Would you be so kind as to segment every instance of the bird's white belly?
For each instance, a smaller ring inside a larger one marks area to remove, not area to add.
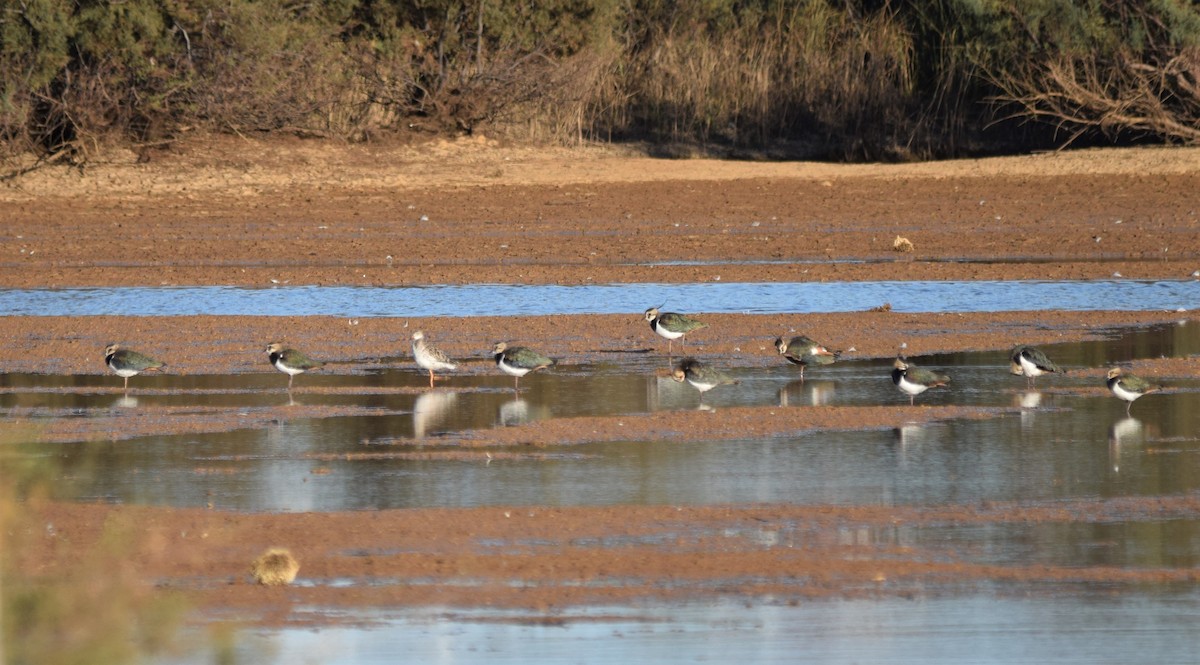
[[[440,361],[435,357],[423,351],[414,351],[414,357],[418,365],[422,368],[428,370],[447,371],[456,369],[456,364]]]
[[[897,385],[904,393],[915,396],[928,390],[928,386],[921,384],[909,381],[906,376],[901,376]]]
[[[683,336],[684,332],[673,332],[656,323],[654,329],[657,334],[664,338],[671,340],[677,339]]]
[[[701,392],[705,392],[714,388],[718,384],[704,382],[688,379],[688,383],[689,383],[694,387]]]
[[[1131,392],[1123,388],[1119,382],[1112,385],[1112,392],[1120,399],[1131,402],[1142,396],[1142,393]]]
[[[506,373],[517,377],[521,377],[529,373],[532,369],[528,368],[519,367],[508,364],[503,358],[498,363],[499,368]]]
[[[274,364],[275,368],[282,372],[293,376],[304,372],[305,370],[300,368],[287,366],[280,361],[276,361]]]

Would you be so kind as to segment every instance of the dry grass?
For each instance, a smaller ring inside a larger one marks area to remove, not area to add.
[[[97,539],[82,548],[87,555],[71,560],[31,560],[22,554],[36,549],[22,545],[34,539],[75,538],[72,547],[79,547],[80,534],[59,534],[51,524],[38,519],[39,506],[52,496],[52,488],[62,475],[53,458],[22,456],[21,446],[38,438],[36,429],[10,426],[0,431],[0,442],[7,454],[0,462],[0,533],[4,533],[3,555],[0,559],[0,646],[0,662],[69,665],[92,663],[120,664],[140,662],[147,655],[164,651],[172,647],[187,606],[178,595],[157,589],[140,575],[130,552],[138,538],[135,524],[104,524]]]
[[[291,584],[295,580],[301,565],[288,549],[284,548],[272,547],[267,550],[254,561],[251,567],[251,575],[256,583],[267,586],[279,586]]]

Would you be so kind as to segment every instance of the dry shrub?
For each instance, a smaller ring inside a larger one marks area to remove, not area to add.
[[[997,76],[997,84],[1005,92],[998,99],[1017,105],[1022,116],[1049,122],[1067,134],[1063,145],[1070,144],[1084,134],[1097,131],[1108,137],[1118,137],[1124,134],[1149,135],[1177,142],[1200,142],[1200,47],[1184,47],[1161,60],[1146,60],[1126,51],[1119,53],[1112,62],[1105,62],[1096,54],[1061,54],[1044,63],[1028,63],[1016,72]]]
[[[674,140],[698,139],[735,145],[761,145],[780,138],[805,141],[824,151],[841,144],[844,152],[858,156],[879,155],[896,147],[889,138],[905,121],[912,94],[910,42],[900,25],[883,12],[859,19],[822,1],[776,9],[775,15],[745,22],[714,34],[698,23],[655,30],[632,68],[641,73],[630,100],[637,110],[635,120]]]
[[[986,69],[986,76],[1000,92],[993,98],[1009,109],[1008,119],[1044,122],[1053,126],[1060,137],[1060,147],[1084,137],[1114,141],[1153,139],[1161,142],[1200,142],[1200,5],[1176,0],[1095,0],[1086,11],[1062,11],[1061,3],[1050,3],[1051,10],[1031,16],[1020,10],[1039,8],[1027,0],[1009,7],[1010,18],[1026,45],[1006,60],[995,60]]]
[[[546,62],[539,76],[543,94],[530,97],[522,103],[513,105],[496,118],[506,136],[528,141],[567,144],[578,144],[590,139],[609,140],[628,123],[628,80],[621,75],[621,54],[611,47],[577,53],[553,63]]]
[[[299,563],[287,548],[272,547],[267,550],[252,563],[251,574],[256,583],[267,586],[278,586],[291,584],[295,579],[300,567]]]

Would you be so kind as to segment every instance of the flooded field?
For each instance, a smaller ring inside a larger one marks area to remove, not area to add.
[[[6,456],[59,458],[64,474],[56,490],[72,501],[277,513],[453,508],[777,505],[879,507],[977,506],[1064,507],[1193,495],[1200,491],[1200,379],[1182,379],[1126,408],[1103,388],[1096,367],[1143,358],[1186,358],[1200,354],[1200,325],[1183,324],[1119,331],[1106,340],[1044,346],[1068,374],[1042,377],[1033,385],[1008,373],[1006,352],[968,352],[921,357],[920,364],[951,374],[951,385],[919,396],[921,406],[988,408],[984,416],[862,427],[853,423],[761,438],[639,437],[635,419],[659,412],[693,412],[701,405],[697,390],[664,377],[665,356],[617,353],[594,364],[561,366],[526,378],[519,393],[496,372],[453,377],[432,390],[416,369],[398,368],[345,375],[305,375],[295,392],[281,390],[280,375],[143,376],[129,395],[112,393],[110,376],[0,375],[0,414],[26,424],[102,419],[112,431],[6,448]],[[1046,657],[1074,644],[1067,662],[1122,662],[1170,635],[1164,657],[1187,654],[1197,644],[1178,607],[1192,609],[1194,593],[1174,586],[1141,588],[1113,579],[1122,593],[1100,594],[1093,585],[1004,582],[908,586],[877,599],[788,600],[806,586],[800,578],[748,603],[721,598],[605,607],[565,605],[548,613],[438,607],[364,610],[296,606],[292,620],[303,624],[308,613],[346,625],[314,633],[302,628],[246,631],[236,642],[239,660],[288,663],[304,654],[322,662],[388,662],[398,645],[421,642],[420,659],[478,663],[558,659],[583,650],[579,662],[606,663],[648,653],[717,657],[722,653],[755,654],[756,662],[790,662],[797,647],[821,655],[821,662],[923,662],[936,655],[1000,664]],[[1193,569],[1200,565],[1200,516],[1185,511],[1156,518],[1109,503],[1115,516],[1098,520],[930,522],[838,528],[830,545],[903,552],[985,567],[1108,568],[1136,573]],[[811,369],[803,382],[790,365],[726,367],[741,382],[706,393],[701,417],[719,419],[725,411],[907,406],[907,398],[891,384],[889,361],[864,358]],[[489,442],[490,433],[569,419],[630,417],[628,437],[600,437],[534,446]],[[813,535],[800,525],[694,531],[689,538],[736,538],[767,552],[807,546]],[[297,589],[409,588],[430,583],[417,577],[302,576]],[[121,427],[136,414],[164,421],[214,418],[236,423],[207,431],[140,436]],[[619,548],[626,537],[616,534],[573,546]],[[161,662],[207,663],[212,657],[201,647],[189,657]],[[627,541],[658,548],[678,535]],[[520,546],[497,539],[476,544],[484,549]],[[997,644],[984,658],[974,657],[981,642]],[[1136,605],[1137,624],[1118,621]]]
[[[44,487],[5,512],[4,592],[78,611],[44,630],[48,653],[118,609],[178,595],[187,609],[181,644],[142,662],[221,663],[539,662],[710,661],[869,663],[1191,662],[1195,654],[1196,586],[1200,581],[1200,234],[1200,150],[1075,151],[995,160],[859,166],[633,158],[581,151],[542,152],[478,143],[413,147],[260,144],[241,136],[235,142],[185,141],[148,161],[116,158],[77,169],[43,167],[0,190],[5,242],[0,250],[0,471],[27,468]],[[665,301],[668,309],[700,315],[710,327],[689,335],[686,350],[739,380],[704,394],[670,379],[666,341],[653,336],[639,313]],[[805,381],[772,350],[775,336],[806,333],[846,353],[838,363],[807,369]],[[486,353],[497,340],[532,345],[560,361],[513,384]],[[301,562],[294,585],[267,589],[250,581],[249,563],[270,547],[287,546]],[[417,327],[463,363],[431,389],[407,351]],[[899,344],[911,360],[952,378],[910,402],[888,377]],[[114,341],[159,357],[167,371],[123,380],[105,370],[101,350]],[[1008,372],[1008,347],[1035,343],[1070,372],[1027,381]],[[273,340],[295,345],[328,364],[293,381],[268,366],[262,349]],[[1165,386],[1128,409],[1104,387],[1104,371],[1115,364]],[[141,639],[133,616],[94,627],[126,646]]]
[[[534,448],[488,443],[487,430],[555,419],[616,416],[696,409],[701,405],[698,391],[661,374],[664,356],[642,354],[593,365],[563,366],[527,377],[519,394],[503,374],[453,377],[434,390],[425,389],[425,377],[413,369],[392,369],[358,376],[301,376],[299,390],[285,394],[278,376],[144,376],[131,396],[99,392],[107,377],[0,376],[0,407],[7,418],[20,417],[31,423],[62,418],[103,420],[117,431],[101,435],[88,429],[53,446],[71,470],[68,498],[256,511],[320,511],[501,505],[579,505],[749,503],[927,504],[1181,493],[1200,489],[1200,380],[1172,381],[1170,393],[1146,396],[1126,416],[1124,404],[1110,395],[1095,371],[1131,348],[1150,357],[1200,355],[1200,326],[1186,325],[1128,332],[1113,341],[1053,345],[1046,350],[1075,375],[1042,377],[1032,386],[1008,373],[1005,352],[961,353],[918,359],[953,376],[950,386],[920,395],[920,405],[1006,408],[995,417],[861,429],[851,422],[838,430],[816,430],[794,437],[705,441],[702,432],[685,440],[638,437]],[[715,420],[725,408],[904,406],[908,399],[892,385],[889,361],[863,360],[811,369],[803,382],[791,366],[726,368],[741,383],[712,390],[702,403]],[[136,414],[161,419],[226,419],[233,423],[211,433],[138,436],[121,432],[122,422]],[[27,446],[29,454],[49,453],[46,443]]]
[[[850,581],[831,597],[811,598],[810,575],[717,573],[705,581],[653,581],[656,592],[618,604],[566,603],[541,611],[406,602],[341,606],[298,600],[281,626],[242,630],[232,649],[239,661],[373,664],[390,659],[402,645],[419,659],[474,663],[563,659],[605,664],[654,653],[675,661],[754,653],[756,661],[790,661],[797,648],[833,664],[925,661],[937,654],[992,663],[1017,663],[1070,651],[1066,661],[1113,663],[1137,658],[1151,643],[1170,639],[1165,659],[1197,646],[1187,618],[1198,612],[1186,572],[1200,567],[1200,514],[1181,506],[1157,515],[1145,506],[1200,494],[1200,377],[1171,377],[1163,390],[1126,406],[1103,387],[1103,370],[1113,364],[1195,358],[1200,352],[1200,324],[1180,323],[1105,331],[1099,339],[1042,346],[1068,372],[1027,381],[1010,373],[1004,351],[932,354],[910,359],[953,377],[948,386],[918,396],[913,408],[892,382],[889,359],[848,357],[799,376],[795,366],[753,357],[713,359],[739,381],[703,394],[666,376],[672,360],[654,349],[602,349],[522,379],[520,392],[485,359],[468,360],[468,371],[448,373],[434,390],[408,357],[382,358],[349,372],[305,373],[288,392],[286,378],[274,372],[137,376],[126,395],[113,375],[0,374],[0,419],[40,432],[41,443],[6,445],[6,461],[50,458],[61,468],[55,496],[77,502],[271,515],[451,509],[618,509],[773,505],[920,510],[936,507],[983,507],[976,520],[847,521],[827,532],[790,519],[730,527],[693,522],[646,535],[615,533],[570,539],[565,545],[605,558],[630,548],[669,552],[680,543],[711,540],[777,558],[815,546],[846,551],[839,562],[896,560],[902,568],[876,577],[893,583]],[[294,593],[413,593],[414,589],[469,589],[494,583],[459,575],[322,573],[301,573]],[[797,424],[759,436],[640,429],[656,414],[714,419],[733,412],[764,420],[788,413]],[[892,424],[805,425],[805,413],[859,408],[900,408]],[[564,545],[544,538],[497,535],[469,546],[493,557],[532,546],[553,557]],[[576,424],[569,438],[514,444],[504,434],[557,423]],[[636,575],[564,584],[581,592],[644,588]],[[973,570],[961,579],[912,581],[904,569],[929,565]],[[408,546],[380,550],[330,544],[330,556],[367,560],[408,552]],[[989,507],[1079,514],[1066,520],[985,515]],[[205,663],[217,657],[200,635],[196,647],[160,663]],[[552,592],[565,582],[502,577],[499,585]],[[214,594],[229,578],[198,576],[176,583]],[[1106,585],[1062,579],[1073,570],[1109,570]],[[762,586],[771,588],[736,601],[720,589]],[[252,615],[220,610],[211,618],[253,622]],[[1119,621],[1132,606],[1139,610],[1136,624]],[[994,643],[985,658],[973,658],[982,643]],[[333,624],[313,634],[308,622]],[[930,409],[962,409],[929,418]],[[678,601],[654,597],[687,591]],[[607,424],[589,436],[587,423]]]

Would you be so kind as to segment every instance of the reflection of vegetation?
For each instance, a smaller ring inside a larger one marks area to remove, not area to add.
[[[136,662],[145,654],[163,650],[173,641],[185,607],[177,596],[157,591],[140,579],[131,556],[135,533],[132,524],[105,524],[97,541],[89,545],[80,542],[86,535],[58,533],[55,524],[45,517],[52,500],[58,464],[53,457],[14,455],[11,449],[36,438],[34,429],[9,426],[0,429],[0,529],[4,542],[0,564],[0,609],[2,620],[0,663],[78,664]]]
[[[153,147],[195,126],[234,132],[286,132],[362,140],[390,131],[471,132],[484,127],[555,140],[641,138],[657,141],[690,141],[729,148],[770,148],[847,157],[956,154],[978,147],[1027,148],[1072,138],[1200,141],[1200,6],[1188,0],[804,0],[689,0],[551,0],[535,3],[456,0],[286,2],[282,0],[29,0],[8,3],[0,28],[0,141],[11,149],[81,157],[104,135],[119,134]],[[1068,130],[1066,136],[1028,130],[1031,119]]]

